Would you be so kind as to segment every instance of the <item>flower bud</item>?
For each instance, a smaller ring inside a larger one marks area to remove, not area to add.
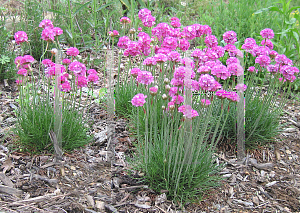
[[[163,100],[165,100],[169,97],[165,94],[163,94],[162,97]]]
[[[162,110],[165,110],[167,108],[164,106],[162,106]]]
[[[166,91],[170,91],[171,88],[170,85],[165,85],[165,87]]]
[[[56,48],[52,48],[54,49],[50,50],[51,53],[55,55],[57,54],[58,50]]]
[[[148,90],[150,90],[150,94],[153,96],[155,96],[157,94],[158,90],[158,86],[153,86],[155,87],[152,87]]]
[[[41,95],[41,91],[39,89],[37,92],[38,95]]]
[[[130,34],[133,34],[137,31],[133,28],[131,28],[129,31]]]
[[[175,105],[170,105],[169,108],[170,110],[174,110],[175,109]]]
[[[70,80],[72,80],[72,75],[69,75],[68,78]]]
[[[170,83],[170,81],[167,77],[166,79],[165,77],[164,82],[166,84]]]

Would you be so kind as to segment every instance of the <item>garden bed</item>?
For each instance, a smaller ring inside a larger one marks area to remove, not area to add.
[[[17,93],[15,83],[10,83],[8,87],[2,84],[1,99],[2,106],[1,136],[3,143],[1,147],[2,167],[1,185],[14,188],[9,194],[1,192],[1,203],[2,209],[8,212],[13,210],[21,212],[41,211],[62,212],[112,212],[114,208],[121,212],[182,212],[176,203],[167,200],[164,193],[156,194],[143,183],[143,174],[136,170],[135,178],[129,177],[127,172],[130,167],[124,156],[132,152],[134,139],[126,129],[127,122],[123,119],[114,120],[115,135],[112,141],[115,148],[115,161],[113,167],[107,160],[107,140],[102,140],[88,145],[71,153],[65,153],[63,159],[63,166],[55,164],[53,156],[48,153],[36,155],[20,152],[15,144],[16,139],[13,134],[7,134],[8,130],[14,125],[15,119],[13,110]],[[235,155],[233,151],[219,145],[218,158],[220,163],[226,163],[226,167],[221,173],[225,178],[222,183],[222,187],[208,192],[200,203],[191,203],[185,206],[186,212],[240,212],[256,212],[269,211],[294,212],[299,211],[300,173],[300,162],[297,154],[300,150],[300,132],[298,127],[292,126],[291,119],[299,123],[300,118],[299,109],[299,104],[291,99],[284,109],[285,113],[280,122],[290,124],[270,147],[263,147],[249,152],[247,165],[235,163]],[[106,113],[102,107],[95,103],[89,112],[95,123],[90,133],[104,133]],[[258,165],[266,163],[261,170],[251,159],[257,159]]]

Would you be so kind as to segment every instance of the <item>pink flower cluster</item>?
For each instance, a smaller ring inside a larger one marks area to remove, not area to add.
[[[146,100],[145,100],[147,97],[148,96],[140,93],[136,95],[132,98],[131,102],[132,104],[132,105],[137,107],[142,106],[146,103]]]
[[[120,23],[123,24],[127,24],[131,23],[131,20],[127,17],[123,17],[120,19]]]
[[[192,109],[193,108],[189,105],[183,105],[178,108],[178,112],[184,113],[183,114],[186,118],[191,119],[200,115],[198,113],[196,110]]]
[[[39,25],[40,28],[44,28],[43,29],[41,36],[41,40],[42,39],[46,41],[51,41],[53,42],[55,38],[55,36],[59,36],[59,35],[63,34],[63,30],[62,29],[58,27],[54,27],[52,21],[47,19],[46,19],[42,21],[41,21]]]
[[[151,27],[155,25],[155,20],[157,19],[151,15],[151,11],[146,8],[142,9],[141,9],[138,14],[139,19],[140,19],[145,27]]]
[[[14,38],[17,44],[21,44],[21,43],[29,41],[28,40],[28,38],[26,32],[22,31],[19,31],[15,33]]]

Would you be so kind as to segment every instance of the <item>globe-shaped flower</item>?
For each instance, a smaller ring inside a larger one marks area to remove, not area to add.
[[[146,101],[145,100],[147,97],[148,96],[141,93],[140,93],[136,95],[132,98],[131,102],[132,104],[132,105],[137,107],[142,106],[144,105]]]

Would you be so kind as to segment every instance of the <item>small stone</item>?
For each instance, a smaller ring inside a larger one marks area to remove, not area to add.
[[[101,201],[94,201],[96,202],[96,206],[95,204],[97,210],[102,211],[100,210],[105,210],[105,202]]]
[[[71,170],[75,170],[77,169],[73,166],[71,166],[70,168]]]
[[[289,156],[291,153],[291,151],[290,150],[286,150],[286,152]]]
[[[259,200],[257,196],[254,196],[253,199],[253,203],[257,205],[258,207],[259,203]]]
[[[271,178],[275,177],[275,171],[271,171],[269,175]]]

